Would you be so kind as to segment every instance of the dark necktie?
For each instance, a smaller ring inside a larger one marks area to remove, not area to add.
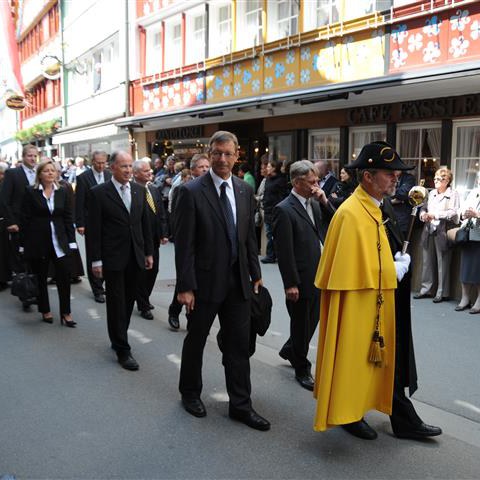
[[[231,262],[232,266],[237,260],[238,256],[237,236],[236,229],[232,208],[229,200],[226,193],[227,182],[223,182],[220,187],[220,201],[225,218],[227,226],[228,235],[231,245]]]

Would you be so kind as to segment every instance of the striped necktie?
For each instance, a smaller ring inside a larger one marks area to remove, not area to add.
[[[156,208],[154,200],[152,195],[147,185],[146,188],[146,196],[147,202],[150,208],[155,215],[156,213]]]

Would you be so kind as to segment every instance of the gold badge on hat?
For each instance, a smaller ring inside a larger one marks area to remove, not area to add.
[[[383,155],[384,151],[388,150],[392,151],[392,155],[391,158],[383,158],[383,160],[387,162],[391,162],[393,161],[395,157],[395,153],[391,147],[385,147],[380,151],[380,155]]]

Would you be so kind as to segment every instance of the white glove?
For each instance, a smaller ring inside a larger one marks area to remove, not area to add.
[[[404,276],[407,272],[409,268],[411,260],[410,255],[406,253],[403,256],[400,251],[396,253],[394,257],[395,261],[394,262],[396,271],[397,279],[400,283]]]

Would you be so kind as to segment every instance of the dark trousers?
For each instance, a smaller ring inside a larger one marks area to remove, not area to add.
[[[223,302],[206,302],[196,298],[195,308],[187,317],[187,333],[183,346],[179,389],[182,395],[188,398],[199,398],[202,390],[202,364],[204,347],[212,324],[218,313],[222,334],[222,361],[225,371],[226,385],[232,407],[239,410],[248,410],[252,407],[250,397],[251,391],[249,354],[250,328],[250,302],[242,297],[238,268],[232,268],[229,280],[229,290]]]
[[[100,295],[106,293],[103,286],[104,278],[99,278],[93,275],[92,268],[92,259],[90,254],[91,250],[89,247],[89,238],[86,230],[85,233],[85,238],[86,260],[87,274],[90,286],[94,296]]]
[[[299,298],[297,302],[286,301],[286,305],[290,318],[290,337],[282,348],[287,354],[297,374],[303,374],[311,371],[311,363],[307,358],[310,342],[317,326],[319,321],[319,295],[318,291],[315,295],[309,298]]]
[[[276,254],[274,249],[273,232],[273,224],[265,221],[264,226],[265,226],[266,240],[266,257],[270,259],[276,259]]]
[[[128,353],[130,350],[127,333],[129,326],[135,300],[137,282],[141,271],[135,260],[133,252],[130,255],[128,263],[123,270],[113,270],[103,269],[103,273],[106,287],[106,302],[107,322],[108,332],[112,348],[118,353]]]
[[[176,285],[175,288],[172,300],[169,306],[168,311],[169,316],[171,316],[178,317],[182,311],[183,305],[178,302],[178,301],[177,297],[178,293]]]
[[[159,249],[155,247],[153,254],[153,265],[152,269],[148,270],[142,270],[139,275],[136,292],[136,297],[137,307],[139,311],[146,311],[151,309],[149,308],[150,302],[150,296],[153,290],[159,269]]]
[[[38,295],[37,299],[38,307],[38,311],[42,313],[47,313],[51,311],[49,301],[47,284],[47,280],[50,262],[52,262],[55,270],[56,286],[58,292],[60,316],[71,314],[70,301],[70,295],[71,287],[70,283],[71,265],[71,258],[68,256],[57,258],[52,244],[51,248],[48,256],[41,258],[30,259],[29,262],[32,273],[37,274],[38,284]]]
[[[20,273],[25,271],[25,266],[19,254],[20,240],[19,233],[10,233],[9,236],[10,260],[10,264],[12,272],[16,273]]]

